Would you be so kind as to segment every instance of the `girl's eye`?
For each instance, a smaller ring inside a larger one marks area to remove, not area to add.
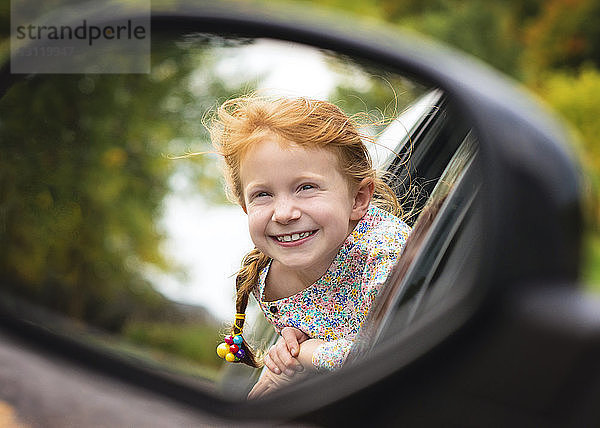
[[[254,199],[255,198],[265,197],[268,196],[268,193],[263,191],[262,192],[258,192],[254,195]]]
[[[310,190],[315,188],[316,187],[310,184],[305,184],[300,187],[300,190]]]

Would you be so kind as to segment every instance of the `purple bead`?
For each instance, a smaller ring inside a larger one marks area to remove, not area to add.
[[[235,354],[239,359],[243,359],[245,355],[245,353],[244,349],[239,349],[237,353]]]

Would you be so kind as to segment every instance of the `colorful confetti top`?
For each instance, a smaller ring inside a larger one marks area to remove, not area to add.
[[[266,318],[278,331],[287,326],[298,328],[312,338],[318,338],[328,342],[318,348],[313,355],[313,364],[319,369],[333,369],[341,366],[381,287],[397,260],[410,232],[410,227],[398,218],[371,204],[367,212],[344,242],[330,266],[323,276],[314,283],[297,294],[274,301],[263,300],[266,277],[271,263],[260,272],[258,285],[253,292]]]

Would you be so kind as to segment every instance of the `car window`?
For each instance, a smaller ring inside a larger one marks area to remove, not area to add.
[[[374,167],[381,170],[387,170],[396,162],[401,153],[412,153],[414,149],[415,139],[418,129],[434,114],[440,110],[443,93],[440,89],[434,89],[424,94],[413,103],[406,107],[397,118],[392,121],[378,137],[376,143],[368,146]]]
[[[451,301],[450,297],[458,295],[461,288],[467,285],[459,282],[465,280],[459,277],[462,272],[451,258],[462,255],[456,248],[456,242],[462,238],[469,222],[473,220],[472,214],[479,189],[480,180],[478,175],[477,156],[478,149],[476,137],[470,131],[452,157],[419,215],[399,261],[383,288],[355,345],[353,358],[367,352],[380,342],[393,338],[419,321],[419,317],[433,314],[437,307],[443,307]]]

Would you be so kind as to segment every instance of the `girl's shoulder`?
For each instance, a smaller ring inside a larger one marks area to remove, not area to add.
[[[401,219],[386,211],[372,204],[363,218],[352,233],[354,244],[362,247],[366,250],[371,249],[399,251],[404,245],[412,229]]]

